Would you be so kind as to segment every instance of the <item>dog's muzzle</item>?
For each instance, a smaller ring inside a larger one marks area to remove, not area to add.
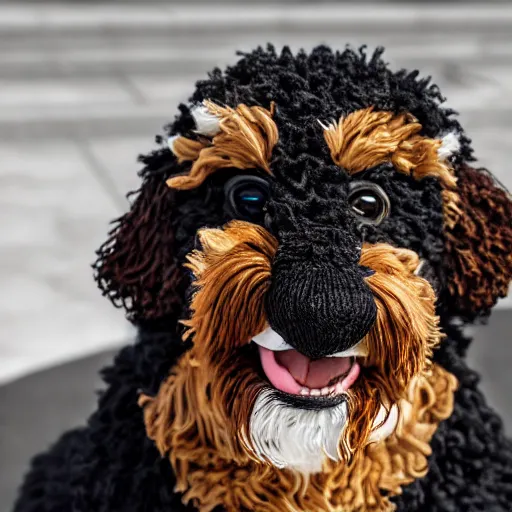
[[[343,266],[329,261],[286,260],[278,255],[273,266],[271,283],[266,300],[266,309],[269,324],[289,344],[303,354],[314,359],[345,351],[355,345],[368,333],[375,321],[377,313],[374,297],[364,279],[366,270],[358,266],[350,265]]]

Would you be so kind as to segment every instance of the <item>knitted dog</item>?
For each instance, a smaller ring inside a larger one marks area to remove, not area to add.
[[[272,46],[246,54],[224,73],[217,69],[197,85],[189,106],[183,105],[160,149],[143,158],[142,183],[127,214],[117,220],[94,266],[100,288],[138,326],[137,344],[124,348],[103,375],[107,387],[86,426],[65,434],[48,453],[36,457],[16,505],[17,512],[212,511],[510,511],[512,507],[512,444],[504,437],[501,423],[478,389],[478,376],[463,361],[469,342],[460,332],[464,323],[489,314],[498,297],[506,295],[512,272],[512,201],[486,170],[473,168],[470,142],[437,88],[414,73],[389,71],[378,52],[371,56],[350,49],[338,54],[325,47],[293,55],[287,47],[278,55]]]

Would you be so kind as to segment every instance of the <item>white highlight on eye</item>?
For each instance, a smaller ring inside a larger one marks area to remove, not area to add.
[[[220,119],[209,111],[206,106],[201,104],[193,107],[190,111],[195,123],[196,127],[195,132],[201,135],[212,137],[220,132]]]
[[[448,133],[441,138],[442,144],[438,150],[438,155],[441,160],[446,160],[450,157],[456,153],[460,151],[460,142],[458,134],[453,131]]]

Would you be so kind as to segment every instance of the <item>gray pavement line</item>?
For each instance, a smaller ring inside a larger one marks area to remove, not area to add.
[[[304,4],[295,5],[293,9],[283,3],[260,5],[251,3],[237,9],[230,5],[216,3],[215,8],[202,11],[193,6],[169,4],[126,5],[121,12],[118,5],[107,3],[98,5],[78,4],[70,8],[69,3],[38,4],[36,8],[20,4],[1,8],[4,14],[0,18],[0,23],[4,26],[23,29],[38,28],[53,29],[69,26],[78,28],[114,26],[136,27],[141,25],[175,27],[187,26],[192,27],[224,27],[235,20],[247,27],[270,23],[274,26],[282,22],[298,24],[323,24],[327,21],[337,25],[341,23],[345,26],[359,23],[364,25],[377,21],[387,26],[401,26],[422,25],[432,22],[436,26],[451,26],[455,24],[480,23],[497,23],[502,24],[512,18],[512,9],[510,4],[465,4],[462,14],[460,5],[445,4],[441,17],[439,13],[439,6],[426,3],[405,4],[397,2],[356,5],[350,4],[320,4],[316,5]]]
[[[117,80],[120,86],[124,88],[125,90],[130,96],[134,103],[140,105],[144,105],[148,103],[144,95],[131,78],[131,77],[126,74],[126,71],[121,70],[122,66],[116,64],[112,66],[113,71],[113,75]]]
[[[80,139],[76,137],[73,137],[75,143],[78,149],[88,164],[91,170],[94,178],[110,199],[115,207],[121,214],[125,212],[127,207],[127,201],[125,197],[117,188],[108,170],[93,153],[87,140]]]

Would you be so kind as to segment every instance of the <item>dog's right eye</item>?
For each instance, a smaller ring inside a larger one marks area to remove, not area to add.
[[[352,183],[349,195],[349,202],[353,213],[359,221],[364,224],[371,224],[376,225],[380,224],[389,213],[390,209],[390,202],[388,196],[381,187],[371,182],[361,181]]]
[[[226,209],[231,216],[238,219],[249,221],[255,223],[262,223],[264,218],[264,207],[267,201],[269,194],[269,185],[264,179],[254,176],[235,176],[226,182],[225,187]]]

